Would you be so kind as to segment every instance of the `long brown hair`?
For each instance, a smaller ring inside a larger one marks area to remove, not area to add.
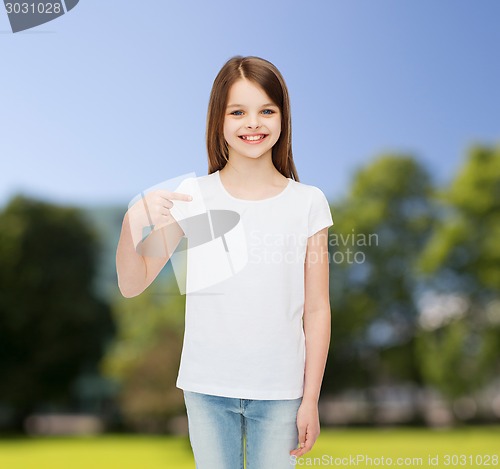
[[[272,161],[277,170],[286,177],[299,181],[295,165],[293,160],[291,130],[291,115],[288,90],[280,71],[270,62],[257,56],[234,56],[226,62],[219,72],[214,81],[212,88],[208,107],[206,133],[206,142],[208,157],[208,175],[223,168],[227,163],[229,154],[228,146],[223,134],[223,126],[229,91],[232,85],[238,80],[242,78],[248,79],[261,88],[279,108],[281,113],[281,131],[280,136],[272,149]]]

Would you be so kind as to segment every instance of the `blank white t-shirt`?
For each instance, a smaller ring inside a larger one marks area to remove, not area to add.
[[[304,264],[308,237],[333,224],[328,201],[319,188],[289,179],[287,187],[276,196],[261,200],[246,200],[233,197],[224,187],[217,171],[210,174],[184,180],[175,192],[191,193],[194,181],[207,211],[227,210],[235,213],[237,225],[233,231],[245,240],[245,262],[229,277],[214,284],[186,294],[185,331],[179,371],[176,386],[184,390],[226,397],[252,399],[295,399],[303,396],[305,357],[305,339],[302,320],[304,305]],[[175,201],[170,213],[183,228],[187,239],[189,256],[190,239],[197,239],[196,244],[200,245],[200,235],[203,225],[189,223],[194,202]],[[230,232],[225,236],[212,227],[209,233],[220,238],[220,245],[229,251],[232,246]],[[216,257],[207,257],[206,267],[210,268],[218,261]],[[188,268],[186,275],[188,284],[191,273]]]

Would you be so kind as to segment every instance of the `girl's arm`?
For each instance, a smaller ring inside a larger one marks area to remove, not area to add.
[[[150,235],[153,247],[150,252],[157,252],[152,256],[147,256],[138,254],[135,249],[133,239],[138,237],[132,235],[132,229],[140,229],[129,222],[129,213],[127,212],[124,217],[116,254],[116,265],[119,289],[123,296],[128,298],[136,296],[143,292],[153,281],[168,261],[172,253],[180,241],[184,233],[180,226],[176,223],[171,224],[167,229],[162,230],[162,233],[156,233],[156,240]],[[159,245],[158,236],[164,237],[161,241],[161,246],[169,246],[169,249],[164,249],[163,255],[158,255],[159,249],[155,245]]]
[[[172,255],[184,234],[184,232],[170,211],[174,205],[172,200],[185,201],[191,201],[193,197],[189,194],[161,190],[149,191],[134,203],[127,211],[124,218],[116,255],[116,264],[119,288],[122,295],[128,298],[136,296],[143,292],[154,280]],[[153,226],[153,230],[143,239],[144,227],[150,227]],[[139,252],[136,251],[136,246],[140,247]]]
[[[303,319],[306,342],[306,357],[304,391],[303,400],[318,403],[329,348],[331,325],[331,316],[329,294],[328,228],[324,228],[308,239],[308,243],[305,264],[305,302]]]
[[[297,425],[299,433],[299,449],[292,450],[289,454],[299,457],[311,450],[320,432],[318,402],[329,348],[331,329],[331,317],[329,297],[329,269],[328,246],[328,228],[324,228],[312,236],[308,240],[305,263],[305,300],[303,320],[306,345],[305,375],[303,399],[297,414]]]

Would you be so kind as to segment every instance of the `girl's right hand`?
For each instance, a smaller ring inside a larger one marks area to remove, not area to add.
[[[184,201],[192,201],[192,196],[188,194],[168,191],[166,190],[156,190],[148,193],[129,208],[129,220],[131,225],[132,233],[141,233],[141,240],[144,228],[148,228],[154,232],[166,226],[176,222],[169,211],[174,205],[173,201],[177,200]]]

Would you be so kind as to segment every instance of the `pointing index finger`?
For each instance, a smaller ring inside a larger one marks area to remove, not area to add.
[[[170,197],[171,199],[176,200],[192,201],[192,197],[190,194],[175,192],[171,192]]]
[[[192,196],[189,194],[184,193],[161,190],[159,192],[161,196],[169,200],[192,201]]]

